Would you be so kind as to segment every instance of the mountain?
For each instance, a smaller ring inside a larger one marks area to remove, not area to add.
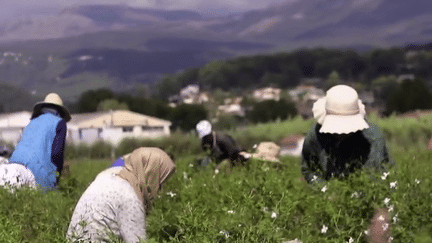
[[[366,51],[375,47],[387,48],[393,46],[401,46],[411,43],[426,43],[432,41],[432,1],[426,0],[409,1],[403,0],[312,0],[308,1],[293,0],[267,8],[223,16],[204,16],[195,11],[183,10],[162,10],[133,8],[122,5],[93,5],[72,7],[65,9],[58,14],[26,19],[16,22],[0,25],[0,80],[43,94],[48,90],[59,92],[72,101],[85,89],[105,87],[120,91],[133,89],[134,85],[150,85],[168,74],[172,74],[193,66],[200,66],[210,61],[248,55],[286,51],[307,47],[354,48],[359,51]]]
[[[39,98],[41,97],[14,86],[0,82],[0,113],[5,113],[26,110],[31,111],[35,103],[44,99]]]

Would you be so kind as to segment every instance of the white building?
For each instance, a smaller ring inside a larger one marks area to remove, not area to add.
[[[122,139],[131,137],[136,138],[155,138],[170,135],[170,130],[171,122],[161,119],[133,112],[129,111],[119,110],[117,111],[101,112],[77,114],[72,114],[72,119],[67,125],[68,129],[67,138],[67,142],[72,143],[92,143],[96,141],[101,140],[117,145]]]
[[[281,89],[277,88],[268,87],[259,89],[253,91],[253,95],[252,93],[254,99],[259,101],[270,100],[274,100],[278,101],[280,99]]]
[[[8,113],[4,114],[0,114],[0,140],[13,144],[15,146],[20,140],[24,130],[27,125],[29,124],[32,112],[26,111],[22,111],[20,112]]]
[[[321,89],[319,89],[314,86],[307,86],[302,85],[298,86],[294,89],[289,91],[288,93],[291,98],[294,102],[305,102],[312,101],[314,102],[320,98],[324,97],[325,96],[325,92]]]

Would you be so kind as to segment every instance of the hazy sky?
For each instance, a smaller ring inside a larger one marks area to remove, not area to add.
[[[254,9],[264,8],[270,5],[277,4],[293,0],[216,0],[205,0],[207,1],[199,0],[124,0],[0,0],[0,20],[4,21],[7,20],[19,19],[41,15],[57,13],[66,7],[87,4],[120,4],[135,7],[140,7],[166,9],[188,9],[200,11],[204,14],[227,14],[225,13],[244,11]]]

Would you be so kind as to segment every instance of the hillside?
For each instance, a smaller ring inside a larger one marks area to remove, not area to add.
[[[42,100],[39,96],[33,95],[31,93],[13,86],[0,82],[0,113],[6,113],[10,112],[26,110],[31,111],[35,103]]]
[[[75,100],[80,93],[88,89],[106,87],[120,91],[132,89],[137,85],[151,85],[165,76],[175,74],[191,67],[199,67],[212,61],[230,59],[240,56],[291,51],[304,47],[350,48],[362,52],[378,47],[385,48],[413,43],[429,43],[432,39],[432,17],[428,12],[432,7],[432,1],[420,0],[414,4],[403,0],[379,0],[373,1],[345,0],[315,0],[311,1],[292,1],[265,9],[256,10],[219,17],[208,17],[193,11],[142,9],[111,5],[94,5],[73,7],[65,9],[59,14],[38,17],[0,25],[0,80],[40,93],[51,91],[59,92],[69,100]],[[22,56],[5,56],[7,52]]]

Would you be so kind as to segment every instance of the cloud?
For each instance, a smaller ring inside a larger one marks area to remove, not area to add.
[[[222,0],[214,1],[192,0],[36,0],[32,1],[26,0],[0,0],[0,20],[8,20],[20,18],[28,18],[43,15],[50,15],[58,13],[64,8],[73,6],[99,4],[109,5],[116,4],[133,7],[146,8],[153,8],[171,10],[193,10],[198,11],[204,14],[223,14],[235,12],[241,12],[254,9],[258,9],[267,7],[271,5],[283,3],[294,0],[270,0],[266,1],[258,0]]]

